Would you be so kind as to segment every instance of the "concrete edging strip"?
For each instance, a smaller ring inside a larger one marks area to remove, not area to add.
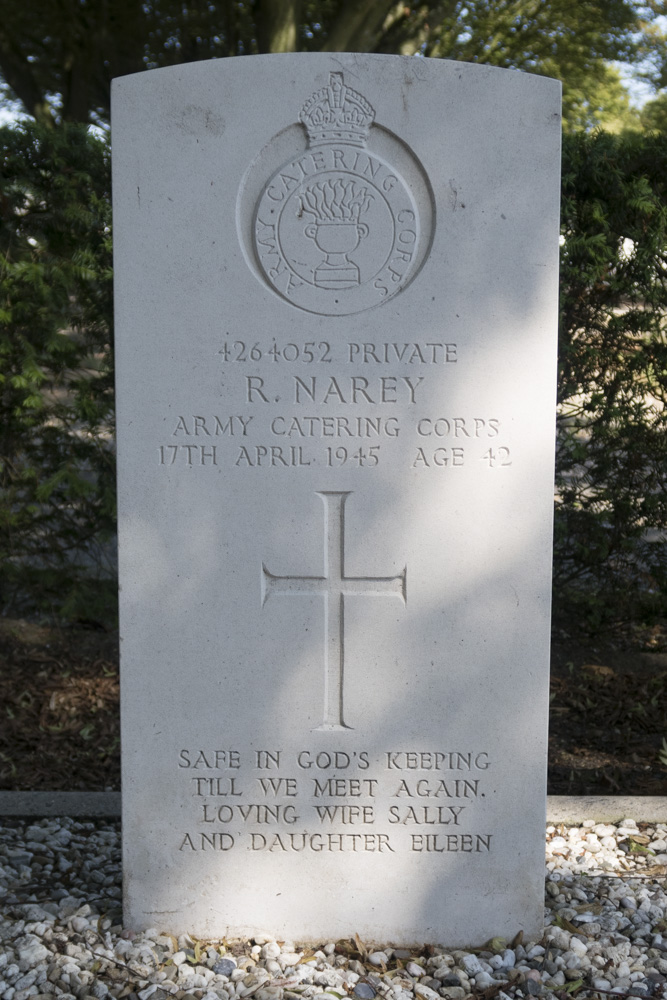
[[[667,823],[667,797],[613,796],[547,796],[547,823],[578,824],[588,819],[600,822],[615,822],[628,817],[640,822],[658,822]],[[121,817],[121,792],[32,792],[0,791],[0,817],[34,817],[67,816],[79,818],[93,818],[98,817],[117,818]]]
[[[547,796],[547,821],[552,824],[559,823],[576,824],[588,819],[600,822],[616,822],[625,818],[631,818],[639,822],[659,823],[667,823],[667,797],[654,796]]]
[[[100,817],[119,818],[121,814],[121,792],[90,792],[78,791],[66,792],[62,791],[48,792],[0,791],[0,817],[38,817],[67,816],[79,818],[91,818]]]

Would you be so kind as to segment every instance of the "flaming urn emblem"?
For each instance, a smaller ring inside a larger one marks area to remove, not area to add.
[[[323,288],[345,288],[358,286],[360,282],[360,269],[347,255],[355,251],[361,240],[368,236],[369,230],[367,225],[359,220],[368,209],[374,197],[367,188],[338,178],[315,184],[305,190],[299,199],[299,211],[302,216],[311,216],[312,222],[305,227],[305,235],[312,240],[325,256],[324,260],[314,271],[314,281],[317,286]]]

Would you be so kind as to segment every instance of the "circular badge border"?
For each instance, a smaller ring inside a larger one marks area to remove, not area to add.
[[[417,277],[429,257],[437,225],[435,197],[429,177],[422,163],[409,145],[389,129],[375,122],[364,150],[370,155],[374,155],[398,172],[405,188],[411,195],[417,209],[420,226],[419,247],[415,262],[407,280],[393,293],[371,304],[344,311],[332,313],[296,303],[283,294],[268,277],[257,256],[255,229],[259,205],[272,179],[290,164],[312,151],[308,144],[303,127],[295,122],[273,135],[264,145],[249,164],[242,177],[237,194],[236,213],[237,238],[248,267],[262,286],[268,289],[282,302],[308,314],[335,318],[359,314],[382,306],[407,289]],[[412,183],[411,172],[416,174],[417,184]],[[412,169],[406,171],[405,165]]]

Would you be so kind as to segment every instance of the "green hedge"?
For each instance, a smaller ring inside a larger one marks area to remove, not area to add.
[[[97,617],[113,605],[115,566],[109,564],[105,542],[113,536],[115,511],[113,423],[110,179],[108,144],[73,124],[50,128],[29,124],[0,128],[0,567],[0,605],[11,610],[47,609],[67,617]]]
[[[107,557],[114,530],[111,262],[108,143],[71,124],[47,129],[29,124],[0,128],[0,603],[12,611],[40,608],[68,617],[109,618],[115,614],[115,568]],[[554,569],[556,611],[592,625],[667,611],[667,581],[667,329],[667,135],[618,135],[600,134],[565,136],[563,162],[559,401]]]
[[[667,408],[667,134],[615,136],[602,132],[566,137],[564,146],[561,221],[562,227],[556,523],[554,558],[554,594],[556,611],[585,618],[593,625],[610,620],[632,619],[648,612],[665,614],[667,590]]]

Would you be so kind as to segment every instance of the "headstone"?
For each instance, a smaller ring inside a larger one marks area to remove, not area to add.
[[[322,942],[357,933],[370,942],[478,944],[492,936],[538,933],[542,922],[558,252],[559,84],[548,79],[462,63],[372,55],[315,54],[219,60],[124,77],[114,83],[113,125],[117,322],[125,913],[127,925],[209,937],[270,933],[281,939]]]

